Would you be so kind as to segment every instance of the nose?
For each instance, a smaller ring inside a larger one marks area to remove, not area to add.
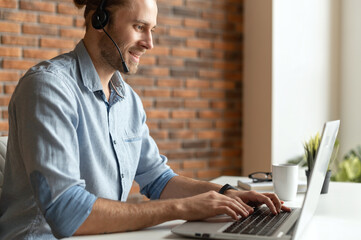
[[[150,50],[154,47],[153,42],[152,32],[150,31],[148,31],[144,33],[143,39],[141,43],[142,47],[143,47],[148,50]]]

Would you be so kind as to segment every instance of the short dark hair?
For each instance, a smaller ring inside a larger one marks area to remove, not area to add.
[[[102,0],[73,0],[74,3],[76,7],[80,9],[84,7],[85,5],[84,16],[85,20],[87,20],[87,17],[90,11],[95,11],[99,6]],[[130,1],[132,0],[107,0],[105,5],[105,9],[107,9],[110,14],[109,9],[112,6],[118,6],[123,7],[121,6],[126,6],[130,5]],[[88,25],[86,21],[86,26]]]

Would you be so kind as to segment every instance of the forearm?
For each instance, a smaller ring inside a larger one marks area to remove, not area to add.
[[[188,197],[196,195],[210,191],[214,191],[218,192],[222,186],[218,184],[215,184],[210,182],[197,180],[181,176],[176,176],[169,180],[169,181],[163,190],[160,197],[161,199],[180,198]]]
[[[105,199],[98,198],[94,204],[91,213],[81,226],[78,229],[74,235],[82,235],[97,234],[117,232],[122,232],[136,230],[156,225],[166,221],[175,220],[173,219],[181,218],[179,203],[174,201],[150,201],[142,203],[134,204],[127,203]]]

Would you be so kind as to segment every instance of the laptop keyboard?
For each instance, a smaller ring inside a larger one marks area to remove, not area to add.
[[[254,213],[246,218],[243,218],[237,221],[236,221],[225,230],[223,231],[226,233],[246,234],[266,236],[271,236],[275,231],[281,224],[292,212],[286,212],[282,211],[278,215],[274,215],[269,209],[268,207],[262,207],[260,208],[256,208]]]

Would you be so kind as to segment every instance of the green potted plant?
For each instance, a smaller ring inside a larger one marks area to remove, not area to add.
[[[304,143],[305,157],[307,164],[306,177],[307,175],[307,183],[309,182],[308,180],[313,169],[316,159],[317,153],[321,138],[319,133],[318,133],[313,137],[311,137],[309,141]],[[333,163],[337,156],[339,147],[339,142],[340,141],[336,140],[327,171],[321,192],[321,194],[327,193],[328,191],[328,186],[331,178],[332,172],[330,169],[331,164]]]
[[[339,162],[334,175],[331,177],[332,181],[349,182],[361,182],[361,146],[356,147],[358,148],[352,149],[343,157],[343,158],[341,162]]]

